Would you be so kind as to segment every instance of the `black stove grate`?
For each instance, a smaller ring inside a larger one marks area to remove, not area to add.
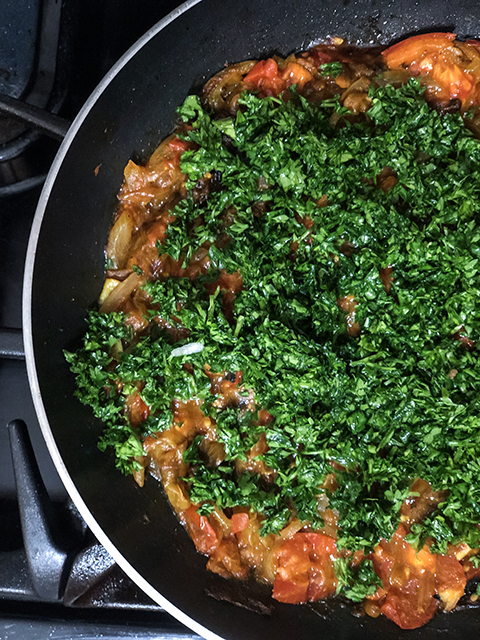
[[[108,553],[93,537],[73,504],[69,501],[62,505],[51,501],[41,477],[25,423],[19,419],[8,424],[16,484],[19,512],[24,550],[0,554],[1,570],[0,597],[12,597],[35,601],[52,602],[62,601],[65,606],[78,607],[103,607],[130,610],[163,610],[143,593],[118,567]],[[11,564],[9,557],[14,559]]]
[[[50,492],[46,489],[26,425],[22,420],[9,421],[8,428],[13,464],[9,473],[6,455],[7,429],[0,430],[0,468],[0,639],[5,640],[20,638],[27,640],[46,637],[45,630],[55,628],[56,632],[48,637],[115,638],[130,637],[172,640],[197,638],[143,593],[119,567],[108,553],[95,539],[61,487],[43,443],[29,394],[20,328],[0,326],[0,418],[10,411],[31,417],[32,432],[43,459],[44,475],[49,476]],[[19,276],[13,273],[6,292],[21,291]],[[6,314],[7,319],[15,318],[16,313]],[[13,489],[10,477],[15,478]],[[8,305],[3,305],[3,311],[8,310]]]
[[[187,630],[147,596],[123,572],[104,548],[96,541],[71,501],[61,502],[51,500],[43,482],[25,422],[17,419],[10,422],[8,426],[16,487],[17,504],[0,500],[0,587],[0,639],[19,638],[27,640],[46,637],[45,630],[54,627],[59,637],[104,638],[134,637],[139,639],[192,640],[198,637]],[[18,332],[1,330],[0,337],[15,336],[13,348],[5,340],[0,348],[0,367],[9,358],[21,359],[21,347],[18,343]],[[9,531],[9,535],[2,535],[2,527]],[[55,638],[49,631],[48,637]]]

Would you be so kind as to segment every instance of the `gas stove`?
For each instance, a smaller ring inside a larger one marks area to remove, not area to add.
[[[102,546],[93,537],[69,500],[44,443],[31,398],[24,359],[21,329],[21,308],[23,269],[30,228],[43,182],[58,145],[38,130],[20,123],[8,115],[0,117],[0,315],[0,640],[56,638],[126,638],[174,640],[198,638],[155,604],[122,572]],[[92,90],[115,61],[150,27],[180,3],[174,0],[144,0],[140,5],[129,0],[19,0],[15,3],[0,0],[0,92],[72,120]]]

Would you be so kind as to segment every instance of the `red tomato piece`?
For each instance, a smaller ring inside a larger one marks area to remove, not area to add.
[[[187,529],[198,551],[206,555],[211,555],[217,547],[219,542],[215,531],[209,522],[207,517],[198,514],[196,505],[192,505],[182,513],[183,518]]]
[[[479,44],[475,41],[460,42],[455,40],[455,33],[432,33],[412,37],[387,49],[382,53],[389,68],[394,69],[405,68],[414,74],[423,77],[427,86],[427,91],[432,99],[441,101],[446,100],[459,99],[464,107],[478,101],[477,92],[477,84],[480,79],[480,55]]]
[[[313,602],[327,597],[336,593],[337,581],[334,566],[337,555],[336,541],[331,537],[323,534],[307,533],[305,535],[312,545],[313,549],[313,555],[311,554],[312,565],[310,573],[310,582],[307,591],[307,597],[308,601]]]
[[[180,151],[184,151],[188,149],[190,144],[186,141],[179,138],[178,136],[174,136],[170,142],[169,141],[169,146],[174,150]]]
[[[248,527],[250,521],[248,513],[238,513],[232,515],[231,522],[231,526],[232,534],[238,533],[242,531]]]
[[[262,97],[271,95],[277,96],[288,87],[297,84],[301,90],[306,83],[312,79],[312,74],[302,65],[297,62],[293,61],[288,62],[283,70],[279,70],[276,60],[270,59],[258,62],[244,79],[251,89],[259,91]]]
[[[336,544],[335,540],[331,537],[324,534],[318,533],[300,533],[295,535],[300,535],[305,536],[305,539],[309,541],[313,547],[315,555],[323,554],[335,556],[337,555],[337,551]]]
[[[404,527],[400,525],[390,542],[382,541],[376,548],[372,558],[375,570],[382,580],[386,595],[385,600],[381,607],[381,612],[403,629],[413,629],[422,626],[432,618],[437,608],[438,602],[434,597],[436,590],[435,574],[436,568],[436,556],[430,553],[429,549],[425,545],[420,551],[416,552],[411,545],[404,540],[406,533]]]
[[[444,62],[436,61],[433,65],[431,76],[437,84],[445,89],[448,93],[450,98],[459,98],[462,102],[474,91],[476,82],[474,77],[456,65],[448,62]]]
[[[386,49],[383,53],[385,60],[390,68],[398,68],[413,64],[417,64],[423,56],[440,52],[454,40],[457,34],[449,33],[431,33],[427,34],[417,35],[402,41]]]
[[[327,51],[321,47],[319,48],[315,47],[309,51],[309,56],[312,60],[316,67],[320,67],[321,65],[329,63],[337,59],[337,52],[333,52]]]
[[[282,544],[277,552],[277,569],[273,589],[273,598],[282,602],[296,604],[307,601],[307,590],[310,582],[309,575],[311,564],[310,557],[311,545],[306,538],[301,534],[297,534]]]
[[[465,587],[467,581],[464,568],[458,560],[454,556],[438,555],[436,565],[436,580],[437,592],[441,599],[444,606],[445,610],[449,611],[453,609],[459,600],[464,594]]]
[[[336,544],[334,539],[323,534],[309,533],[297,533],[291,538],[286,540],[281,544],[276,553],[277,569],[273,589],[273,597],[282,602],[295,604],[322,599],[336,592],[337,581],[334,569],[334,560],[337,555]]]
[[[174,152],[172,155],[172,161],[174,165],[179,165],[179,161],[181,154],[189,148],[189,143],[185,141],[180,139],[178,136],[174,136],[169,143],[170,149]]]
[[[414,585],[408,593],[403,587],[402,590],[393,589],[388,592],[385,602],[381,608],[381,612],[403,629],[415,629],[424,625],[432,618],[436,611],[437,607],[437,601],[433,598],[433,594],[428,594],[424,600],[420,595],[421,591],[420,585]]]
[[[273,95],[278,96],[286,87],[286,82],[281,76],[276,62],[271,58],[258,62],[244,78],[244,82],[249,85],[251,89],[259,91],[262,97]]]

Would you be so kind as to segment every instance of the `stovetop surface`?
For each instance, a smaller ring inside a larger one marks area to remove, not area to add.
[[[86,597],[79,598],[76,605],[67,607],[61,602],[47,603],[21,589],[7,593],[0,568],[0,640],[39,640],[45,638],[151,638],[173,640],[197,637],[136,590],[135,585],[116,567],[106,563],[107,582],[90,589]],[[62,96],[59,114],[71,121],[93,89],[118,58],[149,28],[181,3],[176,0],[143,0],[141,4],[125,0],[62,0],[63,37],[60,45],[64,68],[59,74]],[[26,422],[38,465],[50,499],[60,509],[66,508],[67,495],[44,443],[31,398],[24,360],[0,357],[0,564],[10,557],[22,568],[26,563],[8,433],[6,423],[18,418]],[[40,174],[32,183],[36,185],[21,193],[8,193],[0,199],[0,330],[21,331],[23,269],[30,230],[44,175]],[[23,76],[32,68],[31,11],[37,12],[42,3],[18,0],[19,9],[10,21],[0,20],[0,34],[4,42],[10,28],[15,28],[25,41],[25,62],[30,69],[16,68],[22,64],[18,51],[9,54],[0,44],[0,77],[4,91],[12,87],[11,95],[18,97],[26,83]],[[49,140],[41,137],[34,147],[34,153],[51,161],[56,146]],[[0,16],[7,16],[12,4],[9,0],[0,0]],[[23,11],[26,21],[18,26],[19,14]],[[87,543],[95,550],[95,541],[87,536]],[[19,576],[19,582],[28,583],[28,577]]]

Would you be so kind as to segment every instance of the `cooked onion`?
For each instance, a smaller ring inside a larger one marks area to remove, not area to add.
[[[193,342],[174,349],[173,349],[171,353],[171,357],[177,357],[201,352],[204,348],[203,343],[197,342]]]
[[[116,221],[111,230],[109,236],[106,249],[106,254],[112,267],[116,269],[121,269],[125,266],[129,253],[132,240],[132,236],[135,230],[135,226],[130,212],[125,209]]]
[[[121,304],[131,295],[134,290],[142,285],[145,279],[133,272],[128,278],[115,287],[101,305],[100,310],[101,313],[109,313],[118,310]]]

